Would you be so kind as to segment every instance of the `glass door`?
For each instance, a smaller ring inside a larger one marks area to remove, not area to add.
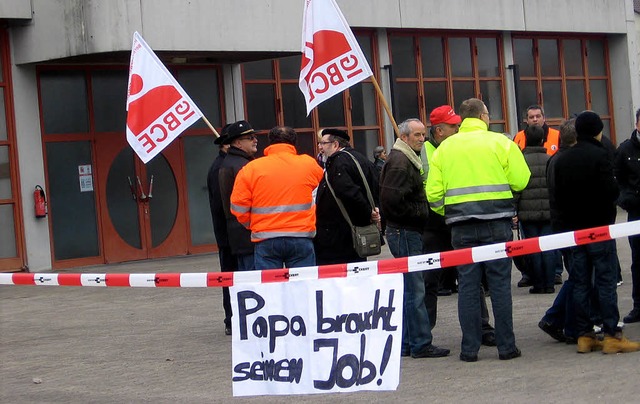
[[[105,134],[96,136],[96,149],[98,170],[97,181],[102,197],[100,201],[101,219],[103,226],[104,260],[108,263],[187,254],[187,229],[185,217],[185,202],[180,195],[181,183],[180,144],[178,140],[145,165],[138,158],[126,142],[124,135]]]

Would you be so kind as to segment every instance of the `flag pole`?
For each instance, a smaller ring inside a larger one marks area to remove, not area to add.
[[[207,125],[213,132],[218,139],[220,136],[218,133],[208,120],[203,114],[202,117],[202,118]]]
[[[398,137],[399,139],[400,135],[399,129],[395,120],[392,114],[389,106],[375,77],[375,75],[372,75],[371,78],[373,82],[375,88],[383,104],[385,110],[392,124],[397,137]]]

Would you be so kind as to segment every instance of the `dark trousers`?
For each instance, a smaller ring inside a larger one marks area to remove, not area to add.
[[[220,267],[222,272],[232,272],[237,271],[238,265],[237,257],[231,253],[230,247],[219,247],[219,257]],[[231,326],[232,309],[231,308],[229,289],[228,287],[223,287],[223,307],[225,315],[224,324],[229,327]]]
[[[629,241],[631,249],[631,264],[632,286],[632,290],[633,308],[640,309],[640,235],[639,235],[629,237]],[[638,210],[628,212],[628,221],[640,220],[640,209]]]
[[[591,332],[594,324],[591,311],[593,304],[590,299],[595,288],[603,325],[603,331],[609,335],[613,335],[620,330],[618,326],[619,316],[616,287],[617,277],[615,262],[615,243],[611,240],[571,247],[571,276],[575,281],[573,293],[573,300],[575,311],[577,332],[579,336]]]

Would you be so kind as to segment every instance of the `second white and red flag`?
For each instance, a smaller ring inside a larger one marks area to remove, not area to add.
[[[299,86],[305,97],[307,108],[307,115],[319,104],[359,82],[373,75],[364,55],[346,20],[334,0],[306,0],[304,10],[302,40],[302,59]]]

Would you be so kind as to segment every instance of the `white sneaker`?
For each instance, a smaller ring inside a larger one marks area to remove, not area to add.
[[[622,279],[621,281],[617,282],[617,286],[620,287],[624,283]]]

